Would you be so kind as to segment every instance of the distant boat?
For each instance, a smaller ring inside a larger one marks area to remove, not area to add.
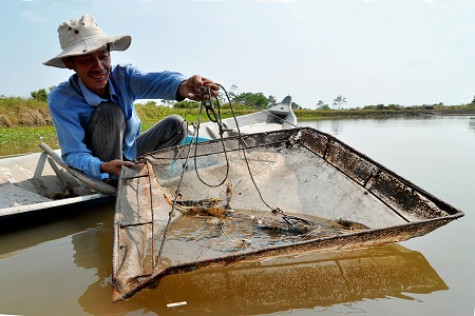
[[[236,136],[157,151],[143,157],[132,168],[123,168],[119,183],[114,226],[113,269],[114,300],[129,298],[142,288],[155,286],[163,276],[212,267],[216,268],[240,261],[259,261],[272,257],[302,255],[312,252],[333,252],[396,242],[423,235],[464,215],[462,211],[451,206],[385,167],[330,135],[310,128],[298,128]]]
[[[297,126],[297,118],[292,109],[292,100],[291,96],[286,96],[280,103],[267,109],[264,109],[257,112],[236,117],[238,124],[240,133],[245,135],[255,133],[268,132],[298,127]],[[199,136],[200,141],[216,139],[220,138],[219,126],[214,122],[209,121],[200,124]],[[223,137],[228,137],[238,135],[238,129],[233,117],[222,120],[223,126]],[[196,136],[195,126],[190,125],[188,131],[188,136],[185,143],[189,143],[194,134]]]

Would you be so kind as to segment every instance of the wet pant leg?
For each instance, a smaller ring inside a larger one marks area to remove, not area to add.
[[[157,123],[149,129],[141,134],[139,136],[136,140],[137,146],[137,157],[160,149],[170,147],[176,145],[181,144],[187,133],[187,124],[184,119],[177,115],[172,115]]]
[[[123,159],[122,150],[123,141],[126,125],[124,113],[116,103],[112,102],[102,102],[94,111],[86,128],[85,134],[85,142],[87,147],[92,151],[93,155],[97,157],[102,161],[107,162],[116,159]]]

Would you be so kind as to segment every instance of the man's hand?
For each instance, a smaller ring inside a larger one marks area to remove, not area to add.
[[[217,93],[219,89],[219,86],[215,84],[212,80],[202,77],[198,75],[195,75],[182,82],[179,88],[179,95],[186,98],[197,101],[200,101],[204,99],[209,99],[210,97],[208,89],[209,88],[213,94]]]
[[[134,163],[130,161],[123,161],[118,159],[107,162],[103,163],[102,163],[100,168],[102,172],[108,173],[119,177],[122,166],[130,167],[134,165]]]

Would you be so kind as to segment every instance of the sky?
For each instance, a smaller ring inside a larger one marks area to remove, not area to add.
[[[0,24],[2,42],[1,49],[0,95],[29,97],[31,91],[54,86],[68,79],[73,71],[45,66],[41,63],[61,53],[56,29],[62,22],[89,14],[94,16],[98,25],[108,36],[127,34],[132,35],[132,45],[124,52],[112,52],[112,64],[130,63],[145,71],[174,70],[188,76],[199,74],[220,83],[228,90],[236,86],[234,93],[261,92],[267,97],[271,95],[280,100],[289,94],[300,107],[315,109],[319,100],[331,106],[335,98],[341,95],[347,102],[344,107],[353,108],[379,104],[397,104],[405,106],[442,103],[446,105],[469,104],[475,97],[475,0],[126,0],[2,0],[2,18]]]

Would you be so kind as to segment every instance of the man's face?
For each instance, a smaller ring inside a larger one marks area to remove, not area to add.
[[[107,97],[108,92],[107,87],[111,64],[111,60],[109,51],[106,46],[87,55],[73,56],[71,59],[72,67],[85,85],[85,86],[98,95],[102,97]]]

